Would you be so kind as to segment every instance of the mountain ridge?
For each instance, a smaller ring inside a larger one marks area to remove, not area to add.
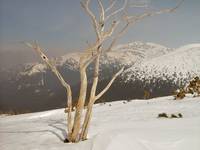
[[[172,94],[174,90],[183,86],[192,78],[200,73],[199,69],[200,67],[200,49],[199,44],[186,45],[182,48],[176,49],[168,48],[159,44],[151,43],[133,42],[115,47],[111,52],[101,57],[100,72],[100,76],[97,91],[98,92],[103,89],[112,77],[114,73],[118,71],[122,66],[126,68],[126,71],[119,76],[109,90],[98,102],[103,101],[112,101],[124,99],[144,98],[144,91],[150,92],[149,98],[170,95]],[[64,88],[60,84],[58,80],[49,68],[43,63],[29,63],[15,68],[12,70],[7,70],[1,71],[0,82],[1,89],[0,106],[0,110],[7,110],[12,109],[38,111],[64,107],[66,103],[66,97]],[[72,87],[74,100],[78,96],[79,88],[79,82],[78,61],[81,53],[71,53],[51,60],[57,67],[65,79]],[[88,69],[88,88],[90,88],[92,81],[91,81],[93,66],[91,65]],[[184,66],[189,66],[184,70]],[[183,70],[179,68],[183,66]],[[172,71],[167,68],[172,68]],[[181,73],[178,71],[185,71]],[[174,73],[174,68],[176,68]]]
[[[131,80],[131,71],[132,73],[133,71],[132,75],[137,69],[137,72],[142,72],[137,76],[142,76],[142,78],[148,79],[150,80],[155,77],[164,76],[166,76],[173,79],[175,82],[179,79],[185,79],[190,80],[195,76],[199,76],[200,74],[200,44],[189,44],[178,48],[173,51],[159,57],[154,58],[150,60],[147,60],[142,63],[138,66],[134,66],[128,70],[127,70],[126,74],[130,74],[127,78],[127,80]]]

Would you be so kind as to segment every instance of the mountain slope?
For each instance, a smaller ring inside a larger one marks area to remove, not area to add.
[[[153,79],[154,78],[160,78],[163,80],[172,80],[176,83],[181,82],[188,82],[192,78],[196,76],[200,76],[200,44],[191,44],[179,48],[167,54],[143,62],[138,66],[133,66],[132,68],[128,69],[126,73],[128,77],[127,76],[127,80],[135,79],[130,77],[134,74],[137,72],[137,75],[133,75],[140,79],[145,79],[149,81]]]
[[[200,44],[187,45],[178,49],[168,48],[159,44],[151,43],[133,42],[115,47],[111,52],[107,53],[101,57],[100,70],[100,76],[97,91],[98,92],[103,89],[112,77],[114,73],[118,71],[122,66],[128,69],[119,77],[117,79],[106,94],[98,101],[111,101],[123,99],[144,98],[144,92],[149,93],[149,98],[170,95],[177,89],[185,85],[190,79],[199,74],[200,58]],[[22,111],[37,111],[46,110],[64,107],[66,103],[66,98],[65,91],[53,73],[42,63],[28,63],[9,70],[0,70],[0,110],[6,111],[11,110]],[[66,81],[68,81],[72,87],[73,93],[73,98],[77,100],[79,89],[79,80],[78,63],[81,53],[72,53],[50,60],[57,65],[58,69],[64,77]],[[88,69],[89,88],[91,85],[91,79],[93,67],[91,64]]]
[[[174,101],[172,96],[170,96],[148,100],[150,101],[142,100],[135,100],[125,103],[125,104],[121,101],[103,104],[96,104],[94,107],[94,111],[89,133],[89,139],[83,142],[76,144],[69,144],[63,143],[66,133],[66,117],[64,113],[64,109],[59,109],[50,111],[35,113],[13,116],[0,116],[0,149],[5,150],[19,149],[40,150],[48,149],[49,150],[57,150],[55,149],[64,150],[116,150],[145,150],[149,149],[158,150],[200,150],[200,108],[200,98],[186,98],[180,101]],[[170,115],[179,113],[183,114],[183,118],[157,118],[157,114],[164,112]]]
[[[117,66],[121,66],[134,65],[134,64],[145,60],[149,60],[153,58],[161,56],[168,53],[174,50],[158,44],[152,43],[145,43],[137,41],[137,42],[130,43],[121,45],[119,45],[112,50],[112,51],[105,54],[101,57],[100,65],[104,68],[107,66],[112,67],[111,65]],[[76,52],[78,53],[70,53],[60,57],[51,60],[57,65],[55,66],[66,68],[66,67],[71,69],[72,70],[77,70],[78,68],[78,64],[81,53]],[[31,69],[30,64],[25,67],[26,69],[20,74],[24,75],[31,75],[36,74],[40,72],[44,72],[47,69],[45,64],[37,63],[32,65]]]

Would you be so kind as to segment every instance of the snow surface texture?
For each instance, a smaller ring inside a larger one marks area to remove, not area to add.
[[[155,79],[156,81],[159,77],[162,80],[169,80],[174,81],[175,84],[180,84],[176,82],[186,82],[196,76],[200,76],[200,44],[191,44],[179,48],[173,51],[159,57],[155,57],[152,59],[144,61],[138,66],[134,66],[128,69],[124,74],[126,74],[126,81],[133,80],[137,79],[136,78],[136,77],[141,80],[145,80],[149,81]]]
[[[200,150],[200,98],[188,98],[178,101],[174,101],[172,96],[165,97],[148,100],[135,100],[125,103],[125,101],[121,101],[103,104],[96,104],[94,107],[94,111],[91,126],[89,132],[89,139],[83,142],[76,144],[69,144],[63,143],[65,136],[66,123],[64,109],[60,109],[36,113],[13,116],[0,116],[0,150],[11,150],[15,149],[20,150],[66,150]],[[157,118],[158,113],[163,113],[172,114],[181,113],[184,118],[176,118],[172,119],[168,118]]]

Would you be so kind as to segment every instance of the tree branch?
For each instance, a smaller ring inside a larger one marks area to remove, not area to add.
[[[112,1],[109,7],[107,9],[106,7],[105,13],[112,9],[116,3],[117,1],[116,0],[112,0]]]
[[[113,39],[109,47],[108,48],[105,52],[107,52],[111,50],[117,41],[127,30],[130,25],[133,24],[137,23],[137,22],[142,20],[143,19],[147,17],[149,17],[157,15],[164,13],[169,13],[173,12],[179,7],[180,7],[184,0],[182,0],[173,8],[163,9],[158,11],[150,12],[146,12],[142,14],[135,16],[125,16],[124,19],[126,22],[125,26],[121,29]]]
[[[80,61],[83,61],[85,57],[86,59],[87,60],[83,63],[81,64],[83,64],[83,68],[86,68],[89,64],[93,62],[93,60],[97,57],[100,52],[95,51],[94,53],[94,50],[97,50],[100,45],[102,44],[103,40],[98,40],[94,45],[89,48],[85,50],[87,52],[83,53],[83,55],[80,59]]]
[[[102,23],[101,27],[103,25],[104,26],[105,13],[103,5],[101,0],[97,0],[100,10],[100,23]]]
[[[106,87],[96,96],[95,97],[95,101],[99,99],[111,86],[112,84],[119,75],[124,71],[124,67],[118,71],[112,78]]]
[[[86,13],[88,14],[92,21],[93,25],[96,35],[98,38],[99,40],[100,37],[99,26],[96,18],[92,11],[89,9],[89,6],[90,0],[85,0],[85,2],[82,1],[80,2],[82,7],[83,7]]]
[[[68,133],[70,137],[72,130],[72,118],[71,114],[72,108],[72,93],[70,85],[67,83],[57,69],[51,62],[48,58],[42,51],[42,50],[35,41],[35,44],[34,45],[30,43],[24,42],[24,44],[33,49],[37,52],[42,59],[48,66],[57,77],[62,85],[63,86],[64,86],[67,91],[67,107],[64,111],[68,113]]]
[[[113,22],[110,28],[107,32],[104,32],[103,37],[104,38],[110,37],[113,33],[116,28],[120,22],[121,21],[113,21]]]
[[[105,21],[107,21],[107,20],[121,12],[126,8],[127,4],[127,0],[124,0],[124,3],[122,7],[116,10],[110,14],[110,15],[105,18]]]
[[[134,3],[130,3],[128,4],[129,8],[147,8],[148,7],[148,3],[146,2],[139,2],[139,1],[136,3],[132,2]]]
[[[157,15],[164,13],[169,13],[174,12],[179,6],[180,8],[180,6],[183,2],[185,0],[181,0],[174,8],[170,8],[164,9],[157,11],[150,12],[146,12],[142,14],[135,16],[127,16],[126,19],[130,22],[134,23],[143,19],[147,17],[149,17]]]
[[[105,52],[111,51],[113,47],[117,41],[126,31],[130,24],[130,22],[127,22],[123,28],[116,34],[111,43],[107,50]]]

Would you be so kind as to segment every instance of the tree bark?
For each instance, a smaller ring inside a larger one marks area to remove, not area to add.
[[[85,117],[82,130],[81,135],[81,137],[79,137],[83,140],[86,140],[87,139],[87,135],[89,126],[90,119],[91,121],[92,108],[95,101],[96,88],[97,88],[99,73],[99,68],[100,54],[99,54],[96,59],[95,62],[94,73],[93,78],[93,82],[90,94],[89,102],[87,107],[87,111]]]
[[[76,108],[75,116],[74,118],[74,122],[72,134],[72,142],[78,142],[79,140],[79,134],[81,126],[81,120],[82,114],[84,107],[86,97],[87,89],[87,80],[86,69],[84,68],[80,68],[80,79],[81,83],[80,88],[80,93]]]

